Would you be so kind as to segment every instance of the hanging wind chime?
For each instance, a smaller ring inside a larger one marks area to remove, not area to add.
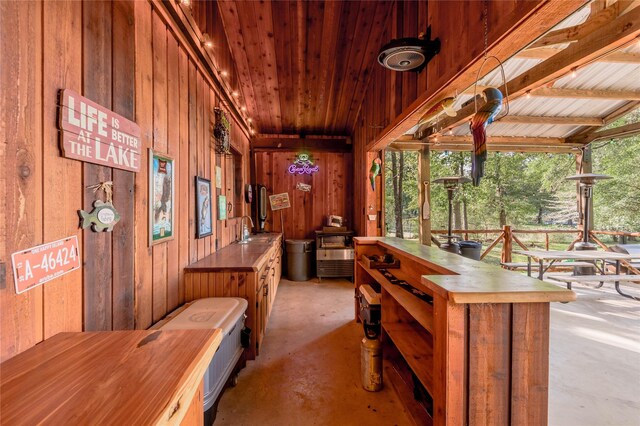
[[[498,115],[502,109],[503,95],[499,88],[489,87],[483,90],[481,96],[486,102],[479,110],[477,106],[477,91],[478,83],[483,67],[489,59],[493,59],[498,62],[501,72],[506,103],[505,113],[501,118],[509,114],[509,105],[507,84],[503,65],[498,57],[488,55],[488,1],[484,0],[484,59],[477,73],[474,88],[474,105],[475,113],[470,122],[470,128],[472,135],[473,142],[472,161],[472,169],[471,174],[474,187],[479,185],[480,181],[484,174],[484,164],[487,158],[487,143],[486,127],[498,119]]]

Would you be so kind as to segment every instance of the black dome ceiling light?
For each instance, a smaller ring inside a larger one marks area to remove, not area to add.
[[[427,28],[426,38],[423,32],[418,38],[406,38],[394,39],[382,47],[378,56],[378,62],[386,68],[396,71],[413,71],[420,72],[426,65],[440,50],[440,39],[431,40],[431,28]]]

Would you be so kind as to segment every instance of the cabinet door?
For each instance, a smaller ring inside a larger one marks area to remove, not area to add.
[[[264,332],[264,320],[265,322],[264,310],[263,285],[259,287],[256,293],[256,319],[255,323],[256,343],[256,354],[259,354],[259,350],[262,340]]]

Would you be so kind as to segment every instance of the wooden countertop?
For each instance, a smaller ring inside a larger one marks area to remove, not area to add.
[[[421,276],[421,283],[432,291],[455,303],[476,303],[561,302],[567,302],[575,300],[576,296],[574,292],[549,283],[492,265],[466,258],[434,247],[423,245],[416,241],[411,241],[390,237],[357,237],[353,239],[359,244],[378,245],[387,249],[398,252],[418,262],[425,264],[431,269],[441,274],[425,275]]]
[[[282,235],[278,233],[265,233],[252,236],[253,240],[246,244],[233,243],[206,257],[195,263],[188,265],[184,270],[187,272],[213,272],[229,270],[238,271],[258,271],[267,260],[267,252],[273,246],[273,242]]]
[[[60,333],[28,350],[0,364],[0,409],[2,424],[132,424],[180,424],[199,386],[205,372],[222,339],[220,329],[210,330],[150,330]]]

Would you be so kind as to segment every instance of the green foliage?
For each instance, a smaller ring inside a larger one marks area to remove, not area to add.
[[[478,187],[467,184],[457,191],[455,200],[467,209],[467,229],[495,229],[501,227],[501,218],[504,223],[522,228],[575,227],[578,221],[576,190],[576,184],[564,178],[576,173],[575,154],[489,153],[484,177]],[[640,227],[640,136],[594,143],[592,147],[593,173],[611,175],[611,180],[599,181],[594,188],[594,213],[596,229],[638,231]],[[405,152],[404,163],[404,180],[402,198],[404,223],[414,224],[405,227],[406,237],[412,238],[411,228],[417,230],[419,211],[418,190],[422,190],[422,186],[418,181],[418,154],[413,152]],[[470,175],[471,161],[469,152],[443,152],[431,151],[431,180],[447,176]],[[431,217],[433,229],[446,229],[448,207],[447,194],[442,185],[431,184]],[[395,225],[394,211],[395,201],[390,179],[391,171],[388,151],[385,157],[385,207],[387,228],[392,236]],[[640,121],[640,111],[636,111],[614,123],[613,127]]]

